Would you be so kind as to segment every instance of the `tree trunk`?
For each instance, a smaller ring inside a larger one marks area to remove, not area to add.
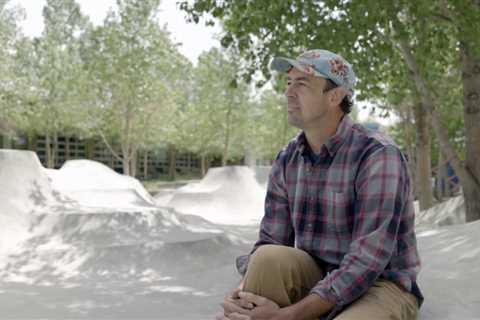
[[[224,144],[224,148],[222,156],[222,166],[226,166],[227,164],[229,148],[230,140],[231,123],[231,119],[232,107],[230,106],[227,112],[226,117],[226,127]]]
[[[144,154],[143,161],[143,177],[146,181],[148,178],[148,160],[149,156],[148,154],[148,150],[145,150],[143,156]]]
[[[53,143],[52,154],[52,158],[53,168],[57,167],[59,161],[58,160],[58,148],[59,150],[58,143],[58,133],[55,131],[53,135]]]
[[[130,176],[131,175],[130,170],[130,163],[129,158],[124,155],[126,154],[123,154],[122,163],[123,170],[123,174],[126,175]],[[112,162],[112,166],[113,168],[113,164]],[[113,158],[112,159],[113,161]]]
[[[121,140],[122,156],[123,173],[130,176],[132,175],[131,168],[132,149],[131,136],[131,124],[133,116],[131,109],[127,103],[125,107],[126,108],[125,113],[124,123]]]
[[[92,138],[91,138],[85,141],[85,158],[88,159],[94,159],[95,155],[95,140]]]
[[[47,133],[45,137],[45,163],[47,168],[53,169],[54,167],[54,162],[52,148],[51,142],[51,138],[49,133]]]
[[[431,181],[431,158],[430,151],[431,147],[430,145],[431,141],[429,129],[429,117],[425,110],[418,102],[414,109],[415,120],[417,135],[417,159],[416,163],[417,165],[416,172],[419,201],[420,210],[425,210],[433,206],[433,195]]]
[[[48,133],[45,136],[45,166],[48,168],[50,168],[50,163],[51,163],[50,159],[51,155],[50,148],[51,150],[50,141],[50,137]]]
[[[439,148],[438,157],[438,163],[436,173],[436,191],[435,189],[436,198],[441,202],[447,193],[447,188],[449,183],[448,181],[448,177],[446,173],[446,165],[445,161],[443,157],[443,154]]]
[[[71,156],[70,158],[70,139],[68,135],[66,136],[65,137],[65,161],[66,161],[70,160]]]
[[[441,174],[444,179],[445,183],[444,184],[443,196],[448,198],[452,196],[453,194],[453,190],[451,184],[452,183],[450,178],[449,176],[448,169],[449,163],[448,161],[444,161],[444,164],[441,168]]]
[[[37,139],[35,134],[31,132],[28,132],[27,135],[27,146],[28,150],[30,150],[36,152],[37,150]]]
[[[168,171],[169,179],[172,180],[172,181],[176,179],[176,149],[174,145],[173,144],[169,144],[168,148],[169,162],[169,173]]]
[[[464,192],[466,211],[466,215],[467,221],[472,221],[480,218],[480,207],[477,199],[480,199],[480,184],[469,168],[465,167],[460,159],[453,146],[450,142],[447,134],[447,130],[440,120],[435,111],[434,102],[431,93],[428,88],[425,80],[420,73],[420,70],[416,60],[413,55],[410,47],[405,40],[400,40],[398,44],[402,55],[408,67],[412,73],[413,80],[422,100],[422,106],[431,115],[431,123],[434,129],[444,156],[449,159],[459,179]]]
[[[138,153],[136,148],[134,147],[131,148],[130,159],[130,176],[135,177],[136,177],[137,171],[137,165]]]
[[[410,171],[411,180],[416,182],[416,158],[414,149],[415,149],[414,139],[412,133],[413,132],[412,128],[414,125],[412,119],[412,108],[410,104],[408,104],[403,107],[400,107],[399,112],[402,121],[401,122],[402,129],[405,134],[406,154],[407,154],[409,171]],[[414,183],[413,188],[413,192],[418,198],[418,188],[416,183]]]
[[[205,154],[201,154],[201,174],[203,178],[206,174],[207,170],[207,156]]]
[[[462,73],[464,114],[465,134],[466,139],[465,144],[465,163],[466,171],[474,177],[474,182],[462,183],[465,200],[466,210],[466,222],[480,220],[480,56],[475,56],[470,47],[465,43],[461,43],[460,50]]]

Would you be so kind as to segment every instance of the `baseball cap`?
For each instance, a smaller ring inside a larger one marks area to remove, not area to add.
[[[305,73],[324,78],[329,79],[339,86],[346,88],[348,96],[352,97],[354,93],[354,88],[356,81],[356,77],[351,65],[342,57],[339,55],[330,51],[321,49],[315,49],[304,52],[295,59],[280,57],[275,57],[272,61],[270,67],[274,70],[281,72],[288,72],[293,67]]]

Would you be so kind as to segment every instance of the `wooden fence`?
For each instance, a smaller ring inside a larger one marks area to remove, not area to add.
[[[57,138],[57,146],[54,158],[54,167],[58,170],[67,160],[78,159],[88,159],[100,162],[108,166],[117,172],[123,173],[122,162],[115,158],[111,153],[104,145],[102,141],[93,139],[80,139],[76,137],[67,137],[61,136]],[[137,178],[144,179],[152,179],[167,175],[169,170],[169,159],[166,148],[148,151],[148,155],[145,152],[139,152],[137,163]],[[0,136],[0,148],[6,148],[27,150],[31,150],[36,152],[42,164],[46,167],[46,140],[44,136],[24,137],[9,138],[4,136]],[[200,170],[200,163],[199,159],[195,154],[189,153],[176,153],[176,171],[181,174],[199,174]],[[144,158],[147,155],[147,166],[146,177],[144,167],[145,163]]]

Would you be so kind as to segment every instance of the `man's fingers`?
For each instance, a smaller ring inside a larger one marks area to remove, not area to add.
[[[230,316],[231,313],[235,313],[244,314],[248,315],[250,312],[250,310],[245,309],[228,299],[221,304],[222,308],[223,307],[225,315]]]
[[[251,317],[247,315],[237,313],[233,313],[229,315],[228,319],[233,320],[251,320]]]
[[[238,293],[240,298],[249,302],[257,306],[261,306],[266,304],[269,300],[261,296],[256,295],[252,293],[242,291]]]
[[[235,298],[237,299],[227,299],[227,301],[235,304],[238,306],[242,307],[242,308],[250,310],[254,308],[254,304],[245,299],[239,298]]]
[[[238,293],[242,290],[238,288],[234,290],[230,295],[230,297],[234,299],[238,299],[239,298]]]
[[[227,298],[226,297],[225,302],[233,303],[238,306],[250,310],[254,308],[254,305],[246,300],[245,299],[237,298]]]

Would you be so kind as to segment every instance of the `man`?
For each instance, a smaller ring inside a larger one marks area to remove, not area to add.
[[[239,289],[223,302],[224,314],[220,319],[259,319],[284,320],[319,319],[357,320],[392,319],[405,320],[416,319],[419,306],[424,300],[415,281],[420,266],[414,230],[414,214],[410,181],[405,158],[391,140],[377,131],[372,131],[352,122],[347,114],[351,111],[355,80],[355,75],[350,64],[337,54],[324,50],[312,50],[300,55],[297,59],[275,58],[271,65],[272,69],[288,73],[288,82],[285,94],[288,101],[288,122],[303,130],[278,156],[271,170],[265,205],[265,214],[261,223],[259,237],[250,255],[237,258],[237,268],[244,277]]]

